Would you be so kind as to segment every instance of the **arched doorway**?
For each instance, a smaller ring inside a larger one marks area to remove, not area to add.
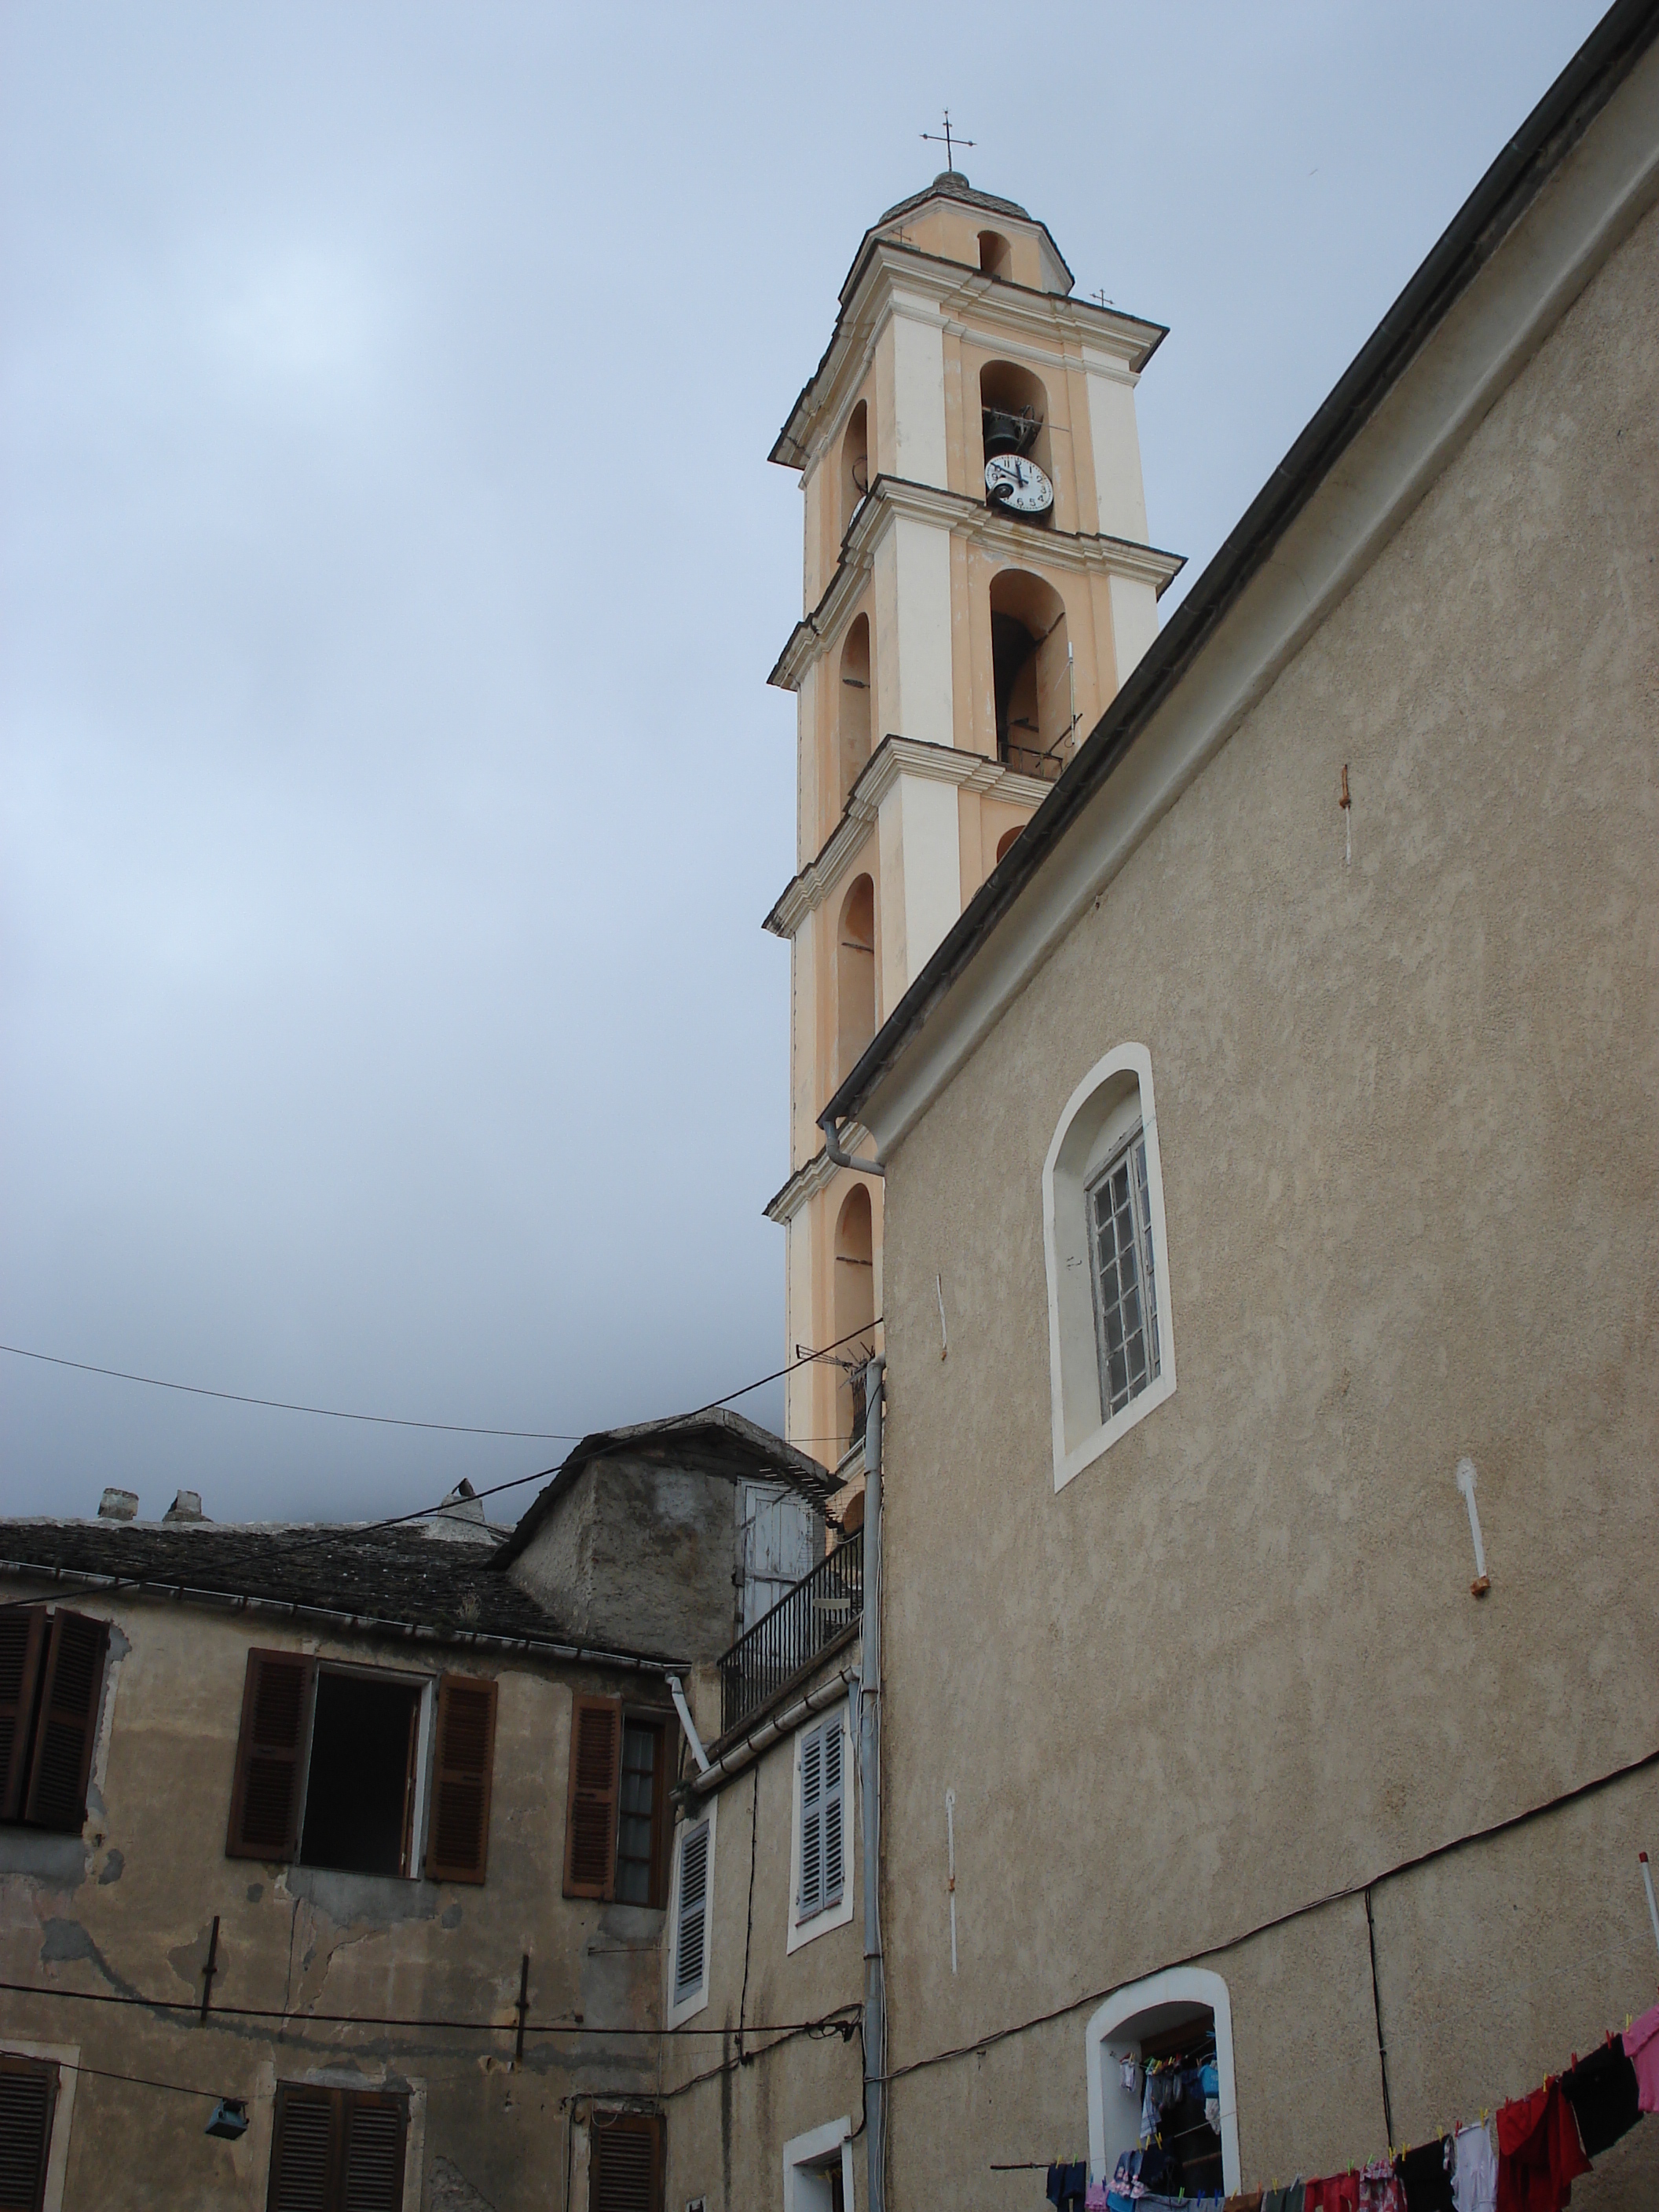
[[[1231,2005],[1227,1985],[1219,1975],[1202,1968],[1172,1968],[1114,1993],[1091,2016],[1085,2031],[1091,2172],[1109,2181],[1121,2153],[1138,2147],[1145,2091],[1125,2081],[1125,2063],[1139,2065],[1148,2058],[1212,2049],[1218,2081],[1217,2126],[1201,2130],[1215,2140],[1207,2143],[1194,2136],[1182,2145],[1193,2180],[1185,2185],[1191,2195],[1206,2180],[1212,2190],[1215,2162],[1218,2160],[1220,2185],[1229,2195],[1242,2188]]]

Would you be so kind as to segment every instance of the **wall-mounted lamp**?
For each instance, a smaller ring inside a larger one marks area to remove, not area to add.
[[[230,2141],[239,2140],[246,2131],[249,2124],[246,2100],[235,2098],[222,2098],[216,2105],[204,2131],[208,2136]]]

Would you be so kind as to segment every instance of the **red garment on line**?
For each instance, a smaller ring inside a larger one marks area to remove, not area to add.
[[[1346,2173],[1306,2183],[1304,2195],[1304,2212],[1359,2212],[1360,2175],[1357,2169]]]
[[[1560,2212],[1570,2202],[1571,2179],[1590,2170],[1590,2163],[1583,2152],[1575,2117],[1554,2076],[1528,2097],[1501,2106],[1497,2116],[1498,2156],[1497,2212]]]

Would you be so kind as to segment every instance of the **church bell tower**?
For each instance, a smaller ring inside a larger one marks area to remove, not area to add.
[[[765,923],[792,945],[790,1177],[766,1210],[787,1231],[787,1356],[852,1340],[788,1377],[787,1437],[844,1476],[849,1498],[862,1483],[862,1405],[855,1367],[878,1346],[882,1247],[881,1181],[830,1162],[817,1116],[967,904],[1012,842],[1157,632],[1156,599],[1182,563],[1148,545],[1133,390],[1164,328],[1073,295],[1073,277],[1044,224],[951,169],[886,213],[864,239],[844,285],[830,347],[792,409],[769,458],[799,471],[805,500],[805,610],[769,679],[799,698],[797,870]],[[855,1127],[841,1142],[854,1156],[869,1147]]]

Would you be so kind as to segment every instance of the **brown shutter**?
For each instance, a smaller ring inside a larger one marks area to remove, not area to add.
[[[275,2112],[267,2205],[269,2212],[332,2212],[338,2194],[337,2186],[342,2093],[335,2090],[282,2086],[278,2088]]]
[[[302,1777],[301,1769],[314,1685],[315,1662],[305,1655],[252,1649],[248,1656],[226,1855],[276,1862],[291,1860],[296,1848]]]
[[[441,1678],[425,1871],[428,1879],[483,1884],[486,1870],[497,1684],[490,1680],[447,1674]]]
[[[610,1899],[614,1895],[616,1832],[623,1729],[621,1700],[613,1698],[577,1692],[573,1700],[571,1747],[563,1891],[566,1896]]]
[[[402,2100],[391,2094],[347,2093],[345,2101],[346,2133],[343,2189],[341,2202],[344,2212],[399,2212],[403,2203],[405,2112]]]
[[[20,2209],[20,2212],[38,2212],[44,2200],[52,2126],[58,2083],[56,2065],[0,2053],[0,2206]]]
[[[664,2177],[664,2131],[661,2116],[647,2114],[607,2114],[596,2112],[592,2121],[592,2169],[590,2198],[594,2212],[661,2212]]]
[[[25,1821],[56,1831],[78,1833],[85,1819],[87,1787],[92,1760],[108,1632],[106,1622],[58,1608],[52,1614],[43,1662],[41,1697],[23,1813]]]
[[[26,1784],[40,1666],[46,1638],[46,1607],[36,1606],[0,1612],[0,1820],[16,1820],[21,1814]]]

